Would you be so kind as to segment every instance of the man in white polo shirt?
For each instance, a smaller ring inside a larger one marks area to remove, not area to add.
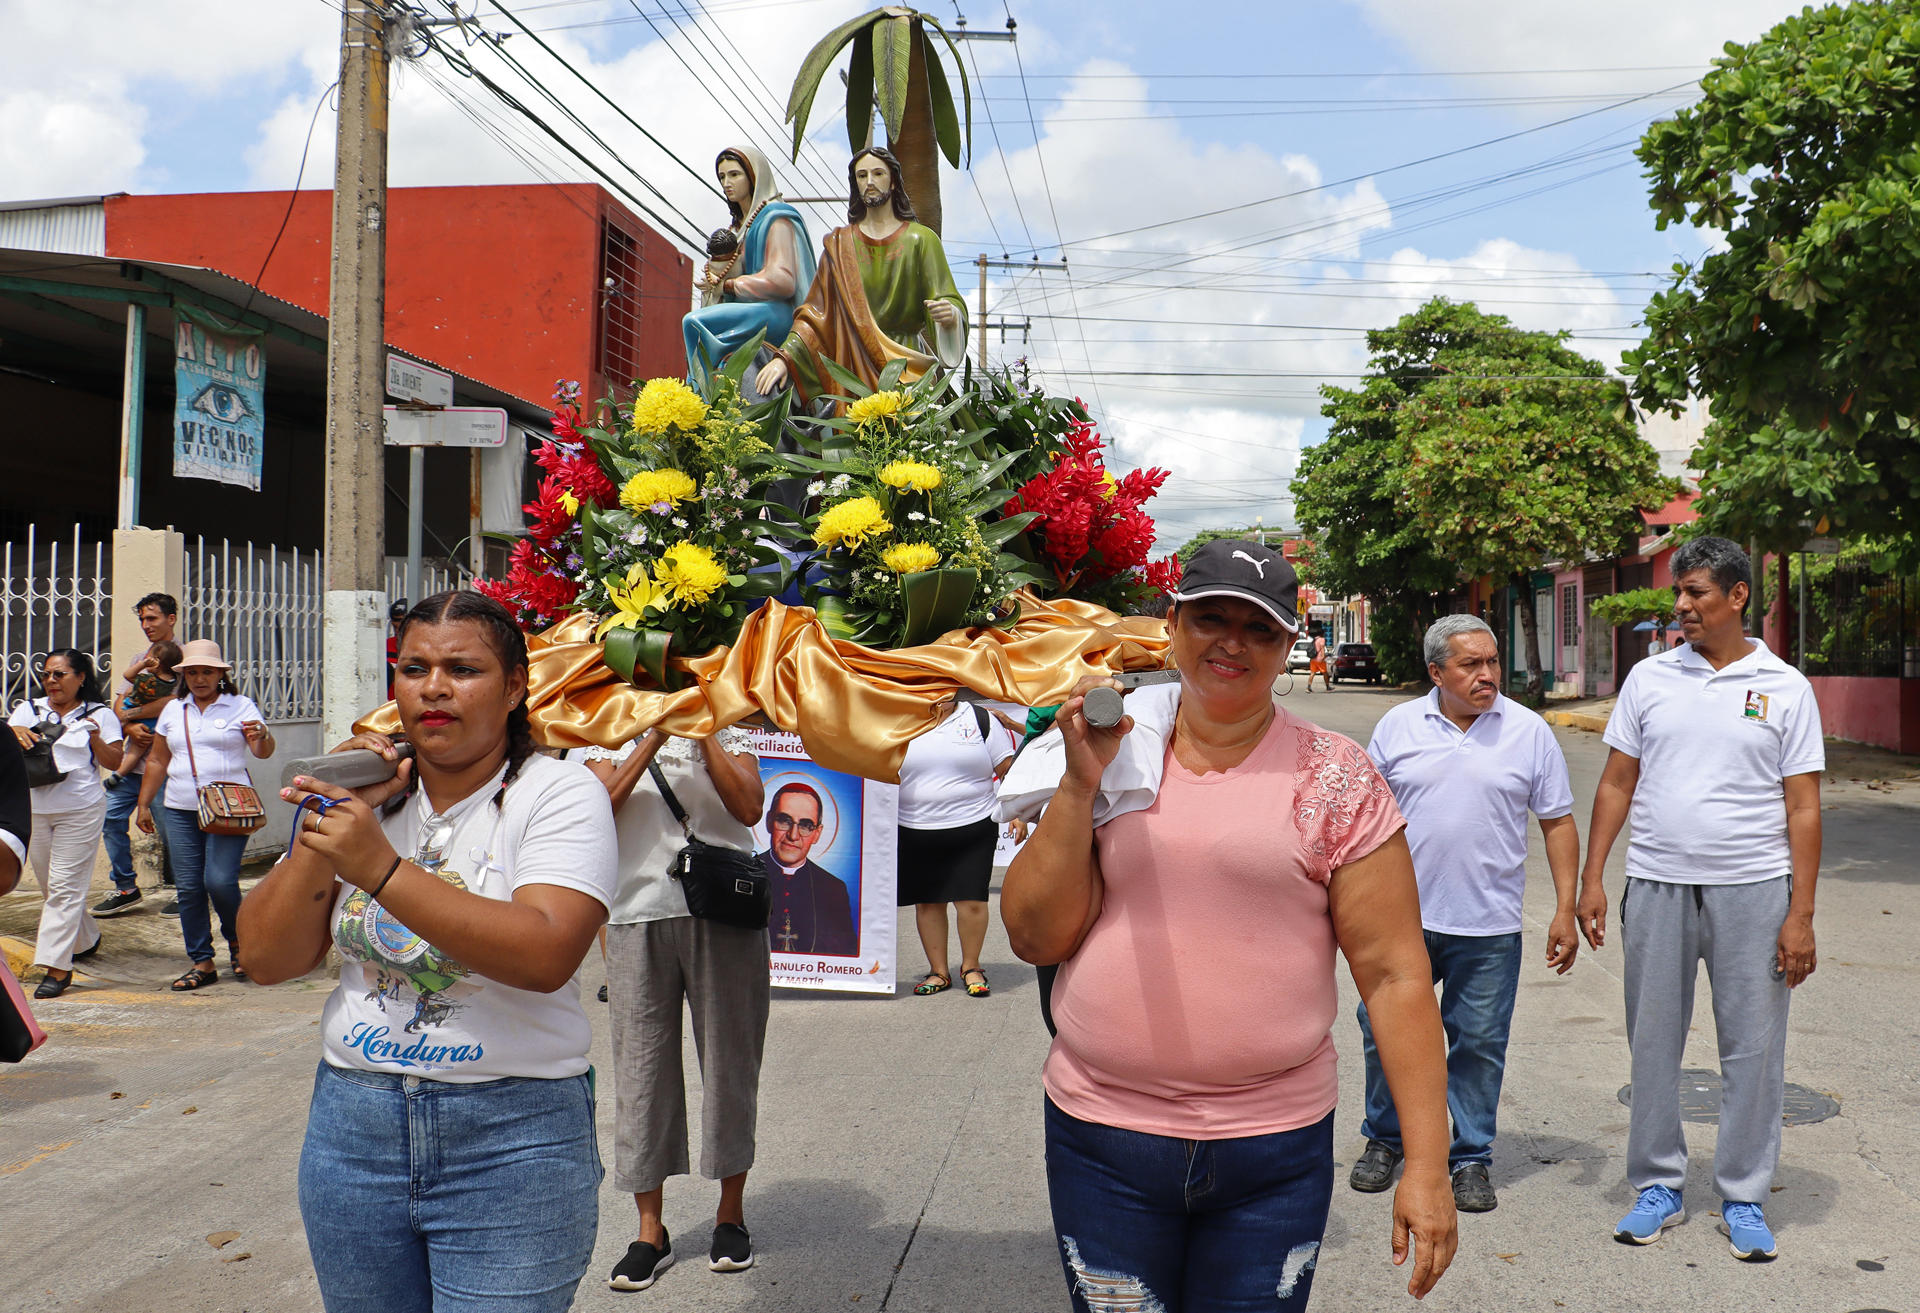
[[[1428,629],[1424,645],[1433,692],[1390,709],[1377,725],[1368,749],[1406,817],[1433,980],[1442,986],[1441,1013],[1448,1044],[1448,1104],[1455,1133],[1448,1158],[1457,1209],[1484,1213],[1498,1206],[1489,1172],[1506,1051],[1522,956],[1522,912],[1529,810],[1538,815],[1558,906],[1547,935],[1547,964],[1564,974],[1577,954],[1575,908],[1578,838],[1565,758],[1542,718],[1501,695],[1499,647],[1489,626],[1471,615],[1448,615]],[[1375,1048],[1365,1006],[1358,1008],[1366,1068],[1365,1150],[1349,1177],[1354,1190],[1385,1191],[1401,1158],[1400,1126]]]
[[[1779,1157],[1789,996],[1816,966],[1812,921],[1821,842],[1819,783],[1825,757],[1818,709],[1808,680],[1742,631],[1752,578],[1747,557],[1725,538],[1700,537],[1676,550],[1672,565],[1682,644],[1635,665],[1624,684],[1604,737],[1611,750],[1596,796],[1578,914],[1592,939],[1604,936],[1603,864],[1624,820],[1633,823],[1619,913],[1625,949],[1625,1006],[1633,1079],[1626,1173],[1638,1200],[1614,1231],[1623,1243],[1648,1244],[1687,1218],[1681,1201],[1688,1159],[1676,1093],[1699,965],[1704,960],[1712,990],[1723,1086],[1714,1172],[1725,1232],[1736,1258],[1762,1262],[1778,1252],[1763,1212]]]

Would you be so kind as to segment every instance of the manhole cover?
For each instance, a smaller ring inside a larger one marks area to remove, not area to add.
[[[1678,1092],[1682,1121],[1704,1124],[1718,1124],[1721,1095],[1721,1077],[1716,1071],[1689,1068],[1681,1071]],[[1814,1124],[1832,1118],[1840,1109],[1836,1099],[1790,1082],[1785,1086],[1783,1105],[1783,1125],[1789,1126]],[[1620,1103],[1631,1106],[1633,1087],[1629,1084],[1618,1090]]]

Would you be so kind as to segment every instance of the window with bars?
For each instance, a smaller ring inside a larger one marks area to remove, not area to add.
[[[641,371],[641,306],[643,283],[640,238],[609,219],[603,219],[599,287],[600,304],[595,366],[619,400],[630,400]]]

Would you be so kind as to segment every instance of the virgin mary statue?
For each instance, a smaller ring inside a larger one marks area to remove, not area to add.
[[[757,334],[764,333],[766,342],[778,344],[788,335],[796,308],[807,298],[815,273],[815,255],[800,213],[781,199],[771,166],[763,153],[751,146],[731,146],[716,157],[716,174],[732,215],[730,228],[714,235],[710,258],[697,283],[704,304],[682,320],[690,376],[717,368]],[[735,241],[722,241],[730,232]]]

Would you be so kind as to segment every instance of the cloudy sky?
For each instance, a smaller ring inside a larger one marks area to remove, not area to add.
[[[1157,504],[1166,549],[1200,526],[1290,522],[1285,487],[1299,448],[1321,434],[1318,386],[1350,382],[1365,362],[1362,336],[1438,293],[1472,300],[1529,328],[1573,330],[1580,348],[1613,364],[1668,267],[1705,249],[1700,233],[1654,230],[1632,146],[1648,121],[1681,106],[1724,41],[1751,39],[1798,7],[1783,0],[1616,0],[1607,6],[1518,0],[1291,0],[1171,5],[1162,0],[1051,0],[954,6],[928,10],[997,33],[1014,17],[1019,41],[963,44],[976,99],[971,167],[945,178],[946,250],[971,301],[979,253],[1053,267],[992,273],[989,318],[1032,321],[1031,337],[992,335],[994,359],[1024,358],[1046,387],[1086,399],[1125,465],[1164,464],[1176,475]],[[308,147],[302,186],[330,186],[340,16],[334,0],[252,0],[241,23],[184,0],[0,1],[0,200],[83,194],[288,188]],[[443,42],[552,122],[636,193],[644,177],[701,231],[725,221],[717,201],[673,156],[703,173],[719,147],[746,138],[783,160],[781,113],[798,62],[817,38],[873,0],[505,0],[508,9],[674,154],[656,147],[524,33],[498,49],[444,32]],[[396,67],[390,174],[394,185],[511,182],[588,176],[442,53]],[[826,195],[843,189],[846,146],[840,97],[823,87],[808,150],[783,175],[790,195]],[[506,61],[508,55],[620,156],[611,161]],[[514,30],[490,0],[479,0],[488,31]],[[838,207],[810,206],[817,238]]]

